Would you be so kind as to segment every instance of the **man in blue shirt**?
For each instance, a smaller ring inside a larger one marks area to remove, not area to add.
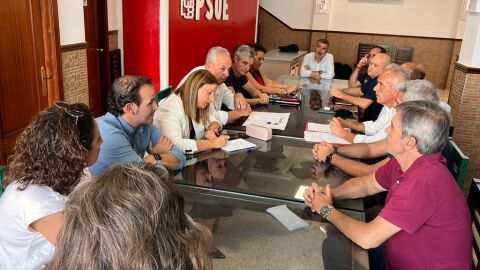
[[[158,107],[154,97],[155,93],[151,80],[147,77],[126,75],[118,78],[114,82],[108,98],[109,112],[103,116],[96,119],[101,135],[104,141],[101,147],[99,156],[97,162],[89,168],[92,175],[95,176],[102,174],[111,164],[124,163],[131,161],[143,161],[163,166],[169,169],[179,169],[183,167],[186,159],[183,153],[165,136],[161,136],[159,130],[152,124],[153,120],[153,115]],[[150,154],[145,157],[145,151]]]

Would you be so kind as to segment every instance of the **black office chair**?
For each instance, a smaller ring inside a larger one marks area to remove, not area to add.
[[[173,90],[173,86],[168,86],[168,87],[164,89],[159,91],[155,96],[155,99],[157,103],[168,96]]]

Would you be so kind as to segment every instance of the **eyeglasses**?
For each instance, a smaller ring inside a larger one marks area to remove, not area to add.
[[[70,104],[67,103],[62,101],[55,101],[54,104],[57,108],[61,108],[62,109],[70,116],[76,119],[75,120],[76,126],[78,122],[78,119],[84,115],[83,112],[76,110],[72,109]]]

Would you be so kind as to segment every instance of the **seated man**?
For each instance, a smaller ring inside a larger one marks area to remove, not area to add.
[[[422,64],[415,62],[409,62],[401,64],[401,67],[410,74],[410,80],[422,80],[424,79],[426,75],[424,66]],[[440,101],[439,105],[445,110],[450,113],[451,111],[451,107],[448,103],[441,101]]]
[[[376,45],[370,49],[369,53],[362,57],[356,65],[355,68],[349,78],[348,87],[351,88],[357,88],[355,92],[359,91],[360,86],[368,81],[368,75],[364,74],[360,75],[360,70],[367,65],[370,64],[371,59],[376,55],[380,53],[386,53],[386,49],[380,46]]]
[[[341,99],[358,106],[363,111],[363,115],[360,117],[360,121],[375,121],[378,117],[383,106],[376,101],[376,96],[373,88],[376,86],[378,76],[384,72],[391,60],[389,55],[382,53],[380,53],[375,55],[371,60],[367,72],[368,76],[361,85],[360,90],[358,87],[343,89],[343,90],[334,88],[330,89],[329,93],[331,97],[335,97]]]
[[[377,97],[377,102],[384,105],[377,120],[373,121],[360,122],[353,120],[345,120],[339,117],[334,117],[330,123],[330,126],[333,133],[353,143],[366,143],[378,141],[384,139],[386,136],[385,129],[390,123],[395,113],[395,106],[399,104],[400,100],[400,93],[396,87],[408,79],[408,73],[395,64],[390,64],[382,75],[379,76],[377,84],[374,89]],[[365,133],[365,135],[353,133],[343,128],[347,128]]]
[[[401,63],[401,67],[410,74],[410,79],[413,80],[422,80],[424,79],[426,74],[425,71],[424,67],[422,64],[415,62],[407,62],[402,64]]]
[[[388,129],[387,146],[388,152],[394,157],[374,174],[351,179],[331,190],[329,185],[320,188],[315,182],[304,194],[305,204],[333,224],[343,233],[362,248],[369,249],[385,243],[385,261],[387,269],[472,269],[472,234],[470,214],[464,196],[447,167],[441,153],[448,141],[449,115],[435,103],[426,101],[404,102],[397,107],[397,113]],[[373,221],[366,223],[345,215],[333,207],[333,199],[361,198],[379,193],[388,190],[385,206]]]
[[[237,93],[241,93],[245,98],[247,102],[251,105],[260,104],[266,104],[269,102],[269,98],[267,94],[263,93],[253,86],[247,79],[246,75],[249,71],[250,67],[253,63],[255,54],[252,48],[247,45],[241,45],[236,49],[234,58],[234,62],[232,66],[229,70],[229,75],[225,81],[226,85]]]
[[[301,77],[307,77],[319,80],[322,79],[333,79],[334,75],[334,59],[332,54],[327,53],[329,45],[328,40],[324,39],[319,39],[316,44],[315,51],[307,54],[304,57],[300,72]]]
[[[101,174],[109,167],[113,164],[124,163],[131,161],[143,161],[165,167],[169,169],[179,169],[184,166],[186,159],[183,153],[165,136],[161,136],[159,130],[152,124],[153,120],[153,115],[158,107],[154,98],[155,92],[151,81],[148,77],[127,75],[117,78],[114,82],[108,96],[109,112],[103,116],[96,119],[100,132],[104,142],[100,148],[100,152],[97,162],[89,168],[92,175],[97,176]],[[146,150],[150,155],[144,158]]]
[[[374,164],[369,165],[355,159],[363,159],[378,158],[387,155],[386,144],[386,140],[385,139],[371,143],[361,143],[349,145],[338,146],[334,146],[325,142],[314,145],[312,152],[315,160],[326,161],[341,169],[351,176],[363,176],[374,172],[383,165],[388,162],[389,158],[387,158]],[[424,80],[418,80],[414,81],[408,81],[399,85],[397,90],[402,94],[401,102],[420,100],[424,100],[439,103],[439,97],[438,91],[432,83]]]
[[[241,93],[234,94],[224,83],[229,74],[229,70],[232,64],[229,51],[224,48],[220,47],[212,47],[207,54],[206,61],[204,66],[199,66],[193,69],[179,82],[178,86],[181,86],[194,71],[202,69],[206,69],[215,76],[219,84],[215,93],[215,101],[209,106],[210,112],[213,115],[224,125],[237,119],[243,116],[247,116],[251,113],[251,109]],[[221,110],[223,104],[229,111]]]

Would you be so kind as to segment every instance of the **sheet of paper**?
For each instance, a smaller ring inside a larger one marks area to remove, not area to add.
[[[299,200],[300,200],[304,201],[304,197],[303,196],[305,192],[305,190],[309,188],[309,186],[304,185],[300,185],[294,197],[295,198]]]
[[[239,138],[240,139],[231,140],[223,147],[221,149],[227,152],[232,152],[242,150],[254,149],[257,148],[257,145],[243,139]]]
[[[328,124],[324,124],[314,123],[308,122],[307,125],[307,130],[309,131],[326,132],[331,133],[331,130],[329,125]]]
[[[248,118],[244,123],[243,126],[248,126],[246,125],[254,124],[272,129],[285,130],[290,114],[291,113],[283,113],[263,112],[252,112]]]
[[[309,142],[316,142],[325,141],[332,144],[351,144],[350,142],[332,133],[328,133],[311,131],[305,131],[304,134],[304,139]]]

